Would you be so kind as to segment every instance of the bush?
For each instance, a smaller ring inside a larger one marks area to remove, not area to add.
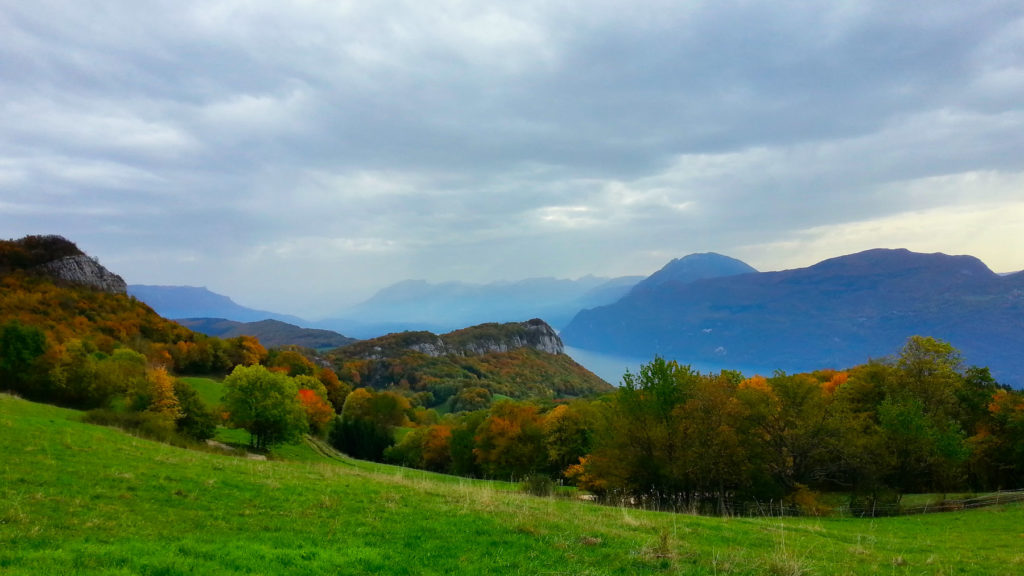
[[[535,473],[527,476],[523,479],[520,485],[521,492],[522,491],[535,496],[546,497],[550,497],[554,495],[556,488],[555,482],[548,476],[544,474]]]
[[[179,446],[191,446],[193,442],[177,433],[174,422],[161,414],[153,412],[122,412],[106,409],[96,409],[86,412],[83,421],[93,424],[119,428],[145,438]]]
[[[821,494],[813,490],[802,484],[796,484],[796,490],[789,496],[787,503],[797,508],[800,514],[811,516],[824,516],[832,513],[832,508],[821,501]]]

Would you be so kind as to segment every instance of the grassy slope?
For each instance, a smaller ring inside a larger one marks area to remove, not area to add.
[[[189,384],[195,390],[206,405],[212,408],[220,404],[224,391],[224,387],[223,383],[213,379],[204,377],[182,377],[181,379]]]
[[[241,574],[256,573],[369,574],[662,573],[813,574],[936,573],[1014,574],[1024,572],[1024,507],[876,520],[834,519],[724,519],[695,517],[602,507],[569,501],[532,498],[476,482],[345,460],[324,460],[318,463],[265,462],[179,449],[131,437],[115,430],[78,423],[78,413],[0,396],[0,574]]]

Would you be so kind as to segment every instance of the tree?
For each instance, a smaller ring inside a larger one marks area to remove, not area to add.
[[[411,409],[410,401],[401,395],[386,391],[377,393],[367,388],[359,388],[347,395],[341,416],[336,419],[330,435],[330,441],[334,447],[353,457],[381,461],[386,450],[395,443],[393,429],[408,424],[408,415]]]
[[[963,385],[961,353],[948,342],[920,336],[912,336],[902,348],[896,361],[896,375],[895,384],[890,390],[890,395],[904,397],[908,395],[921,401],[927,414],[949,419],[957,414],[958,395]]]
[[[266,363],[267,367],[272,369],[277,368],[284,370],[287,375],[294,376],[307,375],[311,376],[315,373],[316,369],[315,365],[298,351],[290,349],[284,350],[275,350],[270,353]]]
[[[321,436],[326,433],[329,425],[334,418],[335,412],[328,402],[319,394],[314,390],[306,388],[300,388],[298,392],[300,402],[306,414],[309,427],[312,431]]]
[[[490,415],[476,431],[474,453],[478,464],[486,475],[498,478],[521,477],[544,468],[547,459],[544,441],[544,419],[539,415],[537,406],[527,403],[519,403],[506,400],[493,404]]]
[[[195,440],[202,441],[213,437],[215,433],[217,424],[217,417],[205,404],[194,389],[183,380],[174,379],[174,393],[178,400],[183,415],[177,422],[177,428],[183,434]]]
[[[16,391],[32,397],[35,386],[40,376],[37,372],[37,360],[46,352],[46,338],[43,332],[35,327],[22,324],[15,319],[0,327],[0,388]]]
[[[477,410],[486,409],[490,404],[492,399],[492,395],[490,391],[481,387],[464,387],[455,395],[452,406],[452,412],[471,412]]]
[[[246,429],[250,434],[250,445],[259,449],[265,449],[272,444],[297,441],[308,429],[307,416],[298,397],[298,389],[293,380],[282,374],[272,372],[260,365],[247,366],[237,366],[224,381],[225,390],[224,403],[229,413],[229,423],[234,427]]]
[[[180,404],[174,390],[174,382],[172,378],[164,367],[157,367],[147,372],[146,377],[150,385],[152,401],[146,410],[157,414],[168,421],[174,423],[183,416]]]
[[[593,453],[587,458],[586,471],[591,477],[598,478],[611,490],[637,497],[674,498],[686,488],[674,472],[679,453],[675,410],[693,396],[700,375],[687,366],[657,357],[651,363],[641,366],[638,376],[627,372],[623,377],[623,383],[603,413],[603,417],[595,431]]]
[[[316,376],[324,386],[327,393],[327,399],[331,404],[336,413],[340,413],[343,408],[345,400],[348,395],[352,391],[352,387],[345,383],[341,382],[336,373],[331,368],[322,368]]]
[[[569,467],[578,463],[580,458],[588,454],[591,450],[592,424],[587,417],[587,404],[583,402],[579,402],[569,405],[558,405],[544,417],[545,444],[547,449],[548,463],[553,472],[561,474]]]

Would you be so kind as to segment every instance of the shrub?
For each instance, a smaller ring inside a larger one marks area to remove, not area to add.
[[[546,497],[550,497],[554,495],[556,488],[554,481],[548,476],[544,474],[535,473],[526,476],[522,481],[520,485],[521,492],[522,491],[535,496]]]

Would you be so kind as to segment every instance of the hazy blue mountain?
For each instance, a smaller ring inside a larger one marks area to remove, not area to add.
[[[703,279],[730,276],[741,274],[756,273],[756,269],[741,261],[730,257],[715,253],[695,253],[671,261],[658,271],[636,284],[632,291],[643,292],[655,290],[666,284],[684,284]]]
[[[568,346],[627,356],[651,357],[657,354],[687,362],[776,367],[790,372],[830,367],[843,368],[894,353],[913,334],[944,338],[962,351],[968,364],[988,366],[999,381],[1019,386],[1024,382],[1024,272],[1002,276],[994,273],[975,257],[878,249],[826,260],[811,267],[777,272],[753,273],[683,282],[671,281],[640,285],[616,303],[580,312],[560,334]]]
[[[433,332],[444,332],[464,326],[492,322],[510,322],[526,317],[541,318],[556,328],[563,326],[581,309],[613,302],[627,293],[641,277],[604,278],[588,276],[575,280],[548,278],[535,278],[518,281],[477,284],[459,282],[431,283],[421,280],[408,280],[384,288],[368,300],[349,309],[334,319],[317,322],[317,326],[338,329],[355,336],[365,338],[402,330],[425,330]]]
[[[243,335],[254,336],[267,348],[292,345],[316,349],[337,348],[357,341],[333,331],[318,329],[303,328],[295,325],[271,319],[254,322],[240,322],[219,318],[189,318],[175,320],[180,324],[202,334],[224,338],[231,338]]]
[[[293,324],[308,325],[306,321],[297,317],[249,308],[239,305],[226,296],[212,292],[204,287],[177,286],[128,285],[128,293],[148,305],[163,317],[172,319],[183,318],[219,318],[242,322],[251,322],[269,319],[274,319]]]

